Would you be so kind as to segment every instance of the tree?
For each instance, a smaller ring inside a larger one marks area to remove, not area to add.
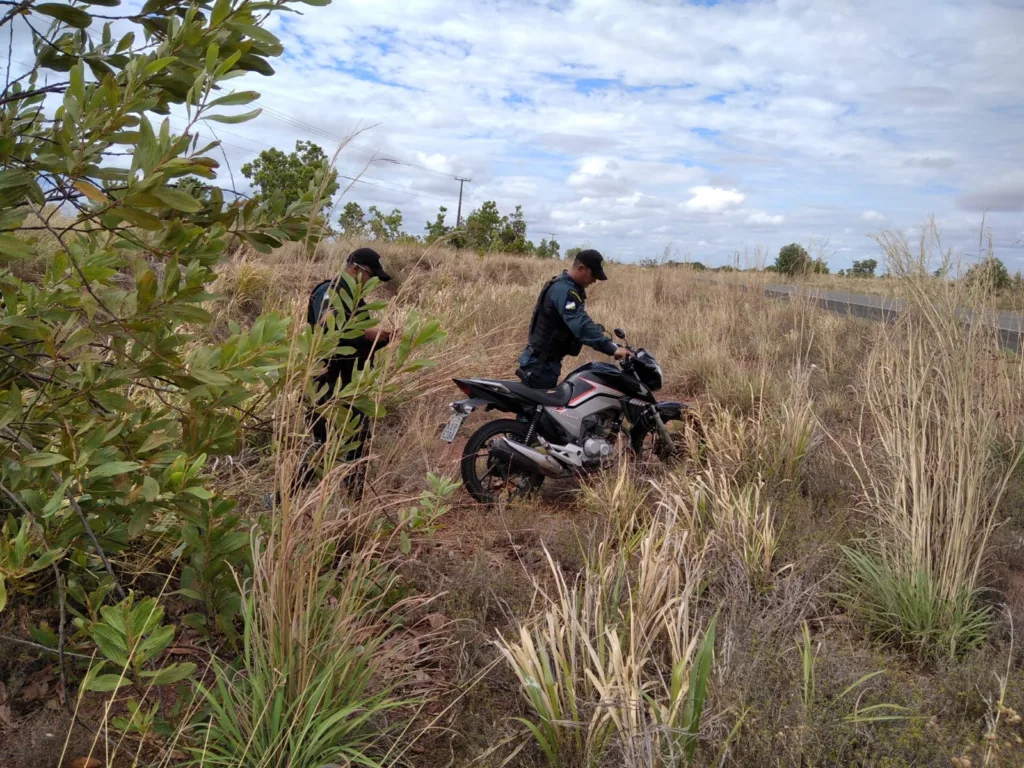
[[[513,214],[502,217],[496,240],[492,244],[492,249],[510,253],[529,253],[534,251],[533,243],[527,239],[527,225],[521,206],[517,205]]]
[[[368,228],[364,212],[360,205],[353,201],[346,203],[339,217],[339,227],[342,235],[350,239],[361,238],[366,236]]]
[[[577,255],[583,250],[581,247],[574,247],[566,250],[566,259],[570,260],[574,260]]]
[[[446,206],[440,206],[435,221],[426,223],[425,229],[427,233],[426,238],[426,243],[430,244],[445,237],[452,232],[452,227],[446,225],[445,221],[447,210]]]
[[[702,262],[698,261],[689,262],[689,268],[694,271],[698,272],[702,272],[706,270],[706,266]]]
[[[1004,290],[1010,287],[1012,283],[1009,273],[1003,262],[995,256],[988,255],[981,261],[969,267],[965,276],[965,281],[971,286],[989,292],[996,292]]]
[[[155,582],[135,578],[142,553],[187,612],[181,620],[205,634],[234,632],[241,602],[237,585],[251,580],[249,527],[211,487],[208,457],[240,450],[246,433],[264,426],[254,416],[257,405],[287,388],[317,396],[306,370],[329,351],[372,324],[365,312],[354,313],[358,326],[313,333],[304,322],[292,329],[290,313],[267,312],[245,330],[230,322],[213,332],[213,310],[224,307],[210,289],[233,236],[264,253],[289,241],[315,244],[326,223],[315,189],[333,176],[325,164],[309,166],[306,183],[286,208],[283,193],[250,200],[226,194],[217,184],[217,143],[200,142],[199,121],[240,123],[255,117],[259,110],[231,114],[260,98],[256,91],[230,91],[230,80],[247,72],[273,73],[267,59],[281,54],[281,44],[264,26],[270,16],[300,4],[291,0],[243,0],[148,3],[143,9],[105,0],[92,4],[19,4],[16,20],[34,25],[37,59],[23,77],[14,72],[0,97],[0,125],[4,126],[0,188],[0,286],[6,304],[0,337],[4,363],[0,372],[0,612],[21,594],[31,594],[34,604],[59,606],[60,629],[40,628],[37,638],[54,648],[65,681],[63,644],[71,637],[96,653],[85,690],[116,691],[122,682],[99,670],[121,670],[144,701],[127,703],[141,713],[156,711],[150,689],[189,678],[196,666],[190,662],[168,662],[158,669],[141,668],[168,648],[174,636],[154,598],[134,599]],[[344,406],[374,407],[368,392],[386,382],[374,372],[341,399]],[[437,326],[419,322],[391,359],[408,370],[408,342],[438,336]],[[26,260],[46,266],[43,276],[24,277],[10,265]],[[181,134],[166,117],[173,107],[184,122]],[[191,175],[206,181],[206,195],[195,195]],[[153,562],[155,541],[167,556]],[[14,24],[14,12],[0,22]]]
[[[543,238],[537,248],[534,254],[540,258],[560,258],[560,245],[557,240],[553,239],[549,241]]]
[[[485,201],[480,208],[473,211],[465,218],[465,245],[480,251],[490,251],[496,240],[502,221],[496,202],[492,201]]]
[[[878,262],[874,259],[867,259],[860,261],[854,260],[852,267],[849,271],[849,276],[862,277],[874,277]]]
[[[368,228],[373,239],[381,241],[396,241],[404,234],[402,230],[403,216],[399,209],[393,209],[391,213],[386,215],[381,212],[375,205],[371,205],[368,210],[369,215]]]
[[[807,273],[812,267],[811,259],[804,247],[794,242],[781,248],[772,270],[781,274],[794,275]]]
[[[253,184],[257,199],[269,199],[280,193],[285,209],[311,190],[321,195],[326,207],[330,207],[331,199],[338,189],[337,171],[330,167],[329,160],[321,147],[313,142],[298,140],[294,151],[287,154],[275,148],[265,150],[253,161],[242,166],[241,173]],[[325,169],[329,169],[326,183],[323,182]],[[322,194],[319,186],[323,186]]]
[[[129,599],[105,551],[127,549],[138,537],[167,535],[154,529],[159,520],[174,520],[180,539],[180,594],[204,615],[202,626],[230,630],[238,603],[231,567],[245,573],[246,535],[233,530],[232,504],[205,489],[207,456],[237,449],[251,396],[278,384],[288,357],[288,318],[276,313],[262,317],[252,331],[233,328],[217,343],[204,342],[196,332],[213,321],[204,304],[231,234],[264,251],[308,236],[313,244],[324,221],[312,195],[302,192],[286,212],[280,204],[226,197],[215,183],[217,142],[203,147],[195,130],[200,120],[243,123],[259,112],[225,115],[225,107],[250,105],[259,93],[227,91],[229,79],[253,70],[272,71],[266,59],[281,53],[276,37],[262,27],[268,14],[288,8],[290,0],[269,3],[240,0],[211,11],[172,3],[147,6],[144,16],[124,16],[118,40],[109,24],[94,23],[87,6],[26,5],[18,12],[49,30],[38,42],[36,64],[0,95],[0,124],[5,125],[0,213],[0,281],[10,321],[0,335],[5,364],[0,374],[0,482],[4,486],[3,509],[16,512],[26,536],[28,561],[47,564],[40,576],[52,575],[63,610],[65,594],[85,606],[84,592]],[[10,270],[10,262],[28,258],[47,265],[46,277],[29,284]],[[4,581],[26,588],[27,579],[0,557],[0,610],[8,596]],[[181,135],[159,113],[188,105],[188,119]],[[47,243],[20,229],[31,213],[46,223]],[[208,559],[212,537],[223,544],[215,564]],[[195,176],[207,183],[200,195]],[[39,217],[45,208],[61,214]]]
[[[814,274],[819,274],[828,275],[830,271],[826,261],[820,257],[811,261],[809,267],[809,271]]]

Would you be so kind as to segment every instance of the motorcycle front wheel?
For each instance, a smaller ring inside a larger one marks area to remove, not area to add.
[[[463,451],[461,463],[461,474],[464,486],[474,499],[483,504],[493,504],[500,501],[524,497],[536,491],[543,484],[544,476],[538,472],[529,472],[500,459],[491,453],[490,448],[493,441],[502,436],[525,444],[529,426],[513,419],[498,419],[482,425],[468,440]]]
[[[657,430],[648,430],[638,425],[630,431],[630,446],[635,459],[643,463],[658,459],[667,464],[674,464],[685,458],[701,460],[703,456],[706,442],[704,427],[697,413],[690,409],[684,409],[682,419],[665,424],[674,442],[671,446],[665,444]]]

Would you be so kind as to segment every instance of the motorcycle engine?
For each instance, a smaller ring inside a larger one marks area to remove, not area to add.
[[[598,461],[611,455],[613,451],[613,443],[621,425],[621,412],[606,412],[590,416],[583,420],[582,428],[581,441],[586,461]]]

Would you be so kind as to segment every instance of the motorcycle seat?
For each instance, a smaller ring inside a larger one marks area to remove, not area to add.
[[[479,379],[476,381],[483,381],[502,386],[508,391],[530,402],[549,407],[563,407],[568,404],[572,393],[572,383],[564,382],[554,389],[548,390],[531,388],[519,381],[507,380],[499,380]]]

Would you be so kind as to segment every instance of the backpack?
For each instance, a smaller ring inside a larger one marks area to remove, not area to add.
[[[323,281],[315,286],[312,290],[307,308],[307,321],[313,329],[320,325],[324,314],[324,310],[331,307],[331,302],[327,293],[329,288],[335,283],[335,279],[329,279]]]

